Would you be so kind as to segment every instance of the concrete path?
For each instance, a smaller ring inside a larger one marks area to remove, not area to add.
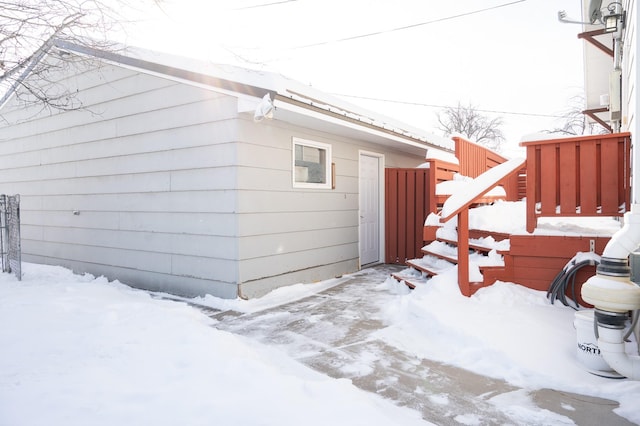
[[[384,326],[378,318],[379,307],[367,297],[368,292],[379,291],[374,288],[384,281],[391,271],[399,269],[386,265],[361,271],[344,283],[311,297],[252,314],[242,314],[231,311],[222,312],[208,311],[208,315],[218,320],[217,328],[253,338],[263,343],[279,347],[293,358],[316,370],[335,378],[346,378],[365,391],[373,392],[394,401],[397,405],[410,407],[422,413],[424,419],[439,425],[497,425],[548,424],[549,414],[547,410],[558,414],[558,424],[567,424],[568,418],[578,425],[605,425],[612,426],[633,424],[612,412],[618,402],[547,389],[532,391],[522,390],[499,380],[489,378],[437,362],[421,359],[390,346],[371,335]],[[522,413],[501,408],[491,403],[490,398],[511,393],[526,393],[538,407],[528,407],[527,421],[523,422]],[[535,411],[543,413],[537,418]]]

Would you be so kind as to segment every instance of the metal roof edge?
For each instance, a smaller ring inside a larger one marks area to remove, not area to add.
[[[352,104],[342,99],[274,72],[253,70],[233,65],[224,65],[209,63],[202,60],[178,57],[171,54],[154,52],[143,48],[125,47],[121,50],[109,51],[82,45],[60,39],[53,39],[52,46],[58,49],[96,58],[153,74],[165,76],[179,80],[260,99],[268,93],[273,100],[287,98],[298,104],[307,104],[310,109],[333,118],[338,118],[353,124],[358,124],[368,129],[375,128],[393,137],[396,142],[405,142],[410,145],[423,144],[425,149],[434,148],[453,152],[453,141],[419,129],[413,128],[407,124]],[[173,61],[190,62],[197,70],[170,64]],[[236,75],[241,78],[232,79],[227,76],[215,75],[214,69],[219,74]],[[156,54],[159,60],[149,60]]]

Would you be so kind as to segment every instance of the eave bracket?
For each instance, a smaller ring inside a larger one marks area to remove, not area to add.
[[[594,46],[600,50],[613,58],[614,57],[614,53],[613,49],[606,46],[594,37],[601,35],[606,34],[605,29],[599,29],[597,30],[589,31],[578,34],[578,38],[583,39],[590,43]]]

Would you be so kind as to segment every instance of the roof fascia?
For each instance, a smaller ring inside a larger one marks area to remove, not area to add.
[[[56,40],[53,45],[60,49],[70,51],[82,55],[95,57],[106,61],[138,70],[142,70],[155,75],[162,76],[203,86],[210,88],[218,88],[224,91],[257,98],[261,98],[268,94],[275,96],[275,91],[252,85],[242,83],[172,66],[165,65],[120,54],[116,52],[105,51],[60,40]]]

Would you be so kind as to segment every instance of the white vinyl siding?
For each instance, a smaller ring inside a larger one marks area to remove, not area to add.
[[[640,159],[640,151],[637,147],[637,140],[640,133],[640,120],[638,120],[638,105],[640,105],[640,94],[638,84],[640,80],[640,69],[637,62],[640,57],[640,44],[638,44],[639,18],[637,9],[637,5],[635,1],[624,1],[623,5],[627,15],[624,44],[622,84],[623,92],[622,104],[623,102],[623,121],[622,119],[623,129],[632,133],[633,148],[632,153],[632,164],[636,165],[632,171],[632,177],[631,188],[640,188],[640,173],[637,172]],[[640,203],[640,194],[636,189],[631,196],[631,203]]]
[[[114,66],[104,66],[97,70],[72,72],[64,83],[77,90],[87,110],[39,114],[10,105],[2,109],[4,121],[0,121],[0,193],[21,194],[23,257],[25,261],[61,265],[83,272],[115,278],[134,286],[190,296],[208,293],[219,297],[258,296],[282,285],[321,280],[358,270],[358,151],[363,150],[383,153],[388,167],[415,167],[424,159],[378,145],[290,124],[277,118],[254,122],[252,112],[238,113],[238,98]],[[327,188],[292,188],[293,143],[296,138],[331,147],[327,164],[335,163],[335,183],[327,173]]]
[[[375,145],[302,128],[279,122],[270,122],[269,139],[259,137],[259,130],[265,126],[266,121],[258,123],[243,119],[239,131],[238,161],[242,166],[238,168],[239,258],[239,277],[241,295],[249,297],[259,296],[279,286],[300,282],[312,282],[357,271],[359,267],[358,226],[358,154],[360,149],[387,152],[392,167],[414,167],[425,160]],[[330,145],[336,174],[335,189],[292,188],[292,137]]]
[[[17,117],[29,115],[20,109],[5,108],[2,115],[13,125],[0,124],[0,191],[7,194],[20,193],[22,202],[23,260],[57,264],[114,278],[128,277],[131,284],[154,290],[173,288],[171,292],[189,295],[209,293],[224,297],[235,297],[237,293],[237,235],[235,148],[237,100],[232,97],[115,67],[104,67],[95,72],[82,72],[67,81],[80,84],[79,96],[87,110],[42,115],[21,123]]]

